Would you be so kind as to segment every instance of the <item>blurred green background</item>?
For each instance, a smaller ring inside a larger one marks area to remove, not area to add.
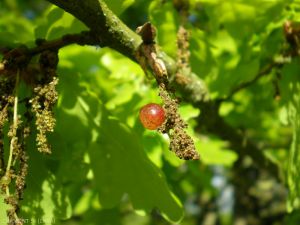
[[[239,157],[230,147],[229,143],[204,130],[195,129],[200,126],[196,119],[201,112],[186,102],[181,103],[180,112],[189,125],[189,133],[194,139],[202,160],[195,162],[188,162],[178,159],[168,148],[168,138],[158,133],[145,130],[138,120],[139,108],[150,102],[160,103],[156,82],[147,79],[139,65],[111,49],[98,46],[85,46],[71,45],[59,50],[59,98],[55,113],[57,121],[55,132],[48,137],[54,152],[51,156],[44,156],[36,151],[34,134],[27,145],[29,157],[29,172],[21,212],[22,217],[32,224],[51,224],[74,225],[80,224],[91,225],[158,225],[162,224],[209,225],[283,224],[288,225],[300,224],[299,204],[300,181],[299,172],[299,86],[300,63],[298,56],[279,68],[275,68],[248,88],[240,91],[222,104],[219,113],[229,124],[262,149],[267,157],[278,165],[281,172],[279,180],[257,167],[249,157]],[[190,0],[189,16],[185,25],[190,34],[190,60],[192,71],[206,83],[212,99],[227,98],[233,89],[244,82],[251,81],[263,68],[282,55],[286,47],[282,26],[286,20],[300,21],[300,2],[291,0],[213,1]],[[66,12],[42,0],[0,0],[0,46],[15,47],[23,43],[32,48],[37,37],[52,40],[67,34],[87,30],[86,26]],[[176,58],[176,35],[180,20],[172,1],[106,0],[108,5],[132,30],[150,20],[158,29],[157,42],[166,53]],[[4,223],[6,205],[0,201],[0,224]]]

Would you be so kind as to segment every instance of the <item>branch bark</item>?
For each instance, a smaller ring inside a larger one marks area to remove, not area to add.
[[[28,54],[32,56],[41,53],[46,50],[57,50],[71,44],[86,45],[97,45],[97,40],[91,32],[87,31],[84,31],[78,34],[69,34],[65,35],[58,39],[49,41],[45,41],[43,40],[37,41],[38,46],[30,49],[28,50]]]
[[[98,44],[103,47],[107,46],[115,50],[132,59],[136,58],[135,57],[135,51],[142,41],[140,37],[123,23],[118,17],[111,12],[103,1],[93,0],[76,1],[72,0],[47,0],[68,12],[83,22],[86,26],[90,28],[94,35],[98,40]]]
[[[11,49],[4,48],[0,48],[0,51],[4,56],[1,63],[0,61],[0,75],[10,71],[15,71],[27,65],[30,61],[32,57],[43,52],[47,50],[56,51],[63,47],[71,44],[86,45],[97,45],[97,41],[91,33],[90,31],[84,31],[78,34],[69,34],[65,35],[58,39],[48,41],[41,39],[36,40],[37,47],[29,48],[25,46],[21,46],[17,48]],[[11,72],[14,73],[16,72]]]

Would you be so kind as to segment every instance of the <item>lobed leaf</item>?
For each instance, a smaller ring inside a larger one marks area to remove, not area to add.
[[[135,209],[149,212],[154,208],[158,208],[165,217],[171,221],[179,221],[182,217],[182,210],[181,205],[169,189],[161,171],[153,165],[147,157],[140,142],[137,137],[128,127],[117,120],[105,115],[102,119],[101,127],[99,127],[99,136],[96,142],[91,145],[89,151],[93,173],[95,177],[94,181],[99,194],[99,198],[101,205],[109,208],[115,206],[126,193],[127,193]]]

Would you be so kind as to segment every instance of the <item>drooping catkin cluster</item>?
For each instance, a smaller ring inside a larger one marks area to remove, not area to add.
[[[53,51],[46,51],[41,54],[39,62],[40,62],[40,68],[42,75],[42,79],[40,83],[35,86],[34,91],[34,95],[30,101],[31,105],[32,105],[31,109],[35,116],[35,121],[37,132],[36,141],[37,147],[39,152],[50,154],[51,152],[51,147],[47,140],[47,133],[54,131],[55,124],[56,122],[53,111],[53,108],[56,103],[58,98],[58,94],[56,90],[56,87],[58,83],[58,79],[56,75],[56,69],[58,62],[58,57],[57,52]]]
[[[176,72],[175,77],[177,83],[183,85],[187,85],[190,81],[189,77],[185,75],[189,73],[190,75],[191,71],[189,60],[190,56],[189,45],[189,34],[187,30],[181,25],[177,33],[177,68]]]
[[[30,101],[32,108],[31,108],[36,118],[35,122],[37,130],[37,135],[36,140],[38,151],[50,154],[51,152],[51,148],[47,140],[47,136],[46,136],[48,132],[53,132],[56,121],[53,112],[53,108],[58,98],[58,95],[56,91],[56,87],[58,83],[58,78],[54,77],[53,76],[53,80],[49,83],[44,85],[39,85],[34,88],[34,97]]]
[[[9,181],[1,187],[7,190],[13,190],[13,185],[15,190],[9,195],[4,198],[5,202],[11,206],[7,211],[7,215],[11,224],[23,224],[21,219],[19,219],[16,215],[19,210],[20,206],[19,207],[19,202],[22,198],[23,193],[25,186],[25,178],[27,174],[28,165],[27,164],[27,156],[24,148],[25,146],[23,138],[17,133],[22,132],[22,122],[19,117],[18,117],[16,122],[12,122],[10,126],[9,131],[7,135],[10,139],[10,151],[12,151],[12,159],[11,163],[12,163],[11,167],[6,171],[5,178]],[[20,158],[26,158],[25,162],[21,164]]]
[[[1,166],[0,183],[1,191],[5,196],[4,200],[6,204],[11,205],[7,211],[7,215],[10,224],[23,224],[21,219],[18,218],[17,213],[19,209],[19,202],[22,198],[25,186],[25,179],[28,169],[28,165],[27,163],[28,157],[25,150],[25,138],[29,135],[24,135],[25,131],[28,133],[26,126],[25,128],[26,123],[22,122],[21,118],[18,114],[18,80],[18,74],[15,79],[12,77],[6,77],[4,76],[0,78],[0,129],[1,138],[0,148]],[[7,134],[6,134],[10,141],[7,164],[4,163],[4,148],[3,139],[5,135],[3,127],[7,125],[9,128]]]
[[[24,127],[22,131],[22,139],[20,142],[20,149],[18,157],[19,159],[19,170],[16,179],[15,183],[16,189],[16,195],[17,199],[21,200],[23,197],[23,192],[25,188],[25,179],[27,175],[28,171],[28,157],[25,150],[25,143],[27,136],[28,138],[29,132],[28,127]]]
[[[187,128],[187,124],[183,120],[180,115],[178,111],[178,99],[172,98],[164,83],[159,83],[159,94],[163,101],[163,105],[166,115],[166,119],[164,123],[158,130],[163,133],[168,133],[170,140],[170,144],[169,146],[170,150],[174,152],[179,158],[187,160],[195,160],[199,159],[199,155],[195,148],[194,142],[192,138],[186,133],[185,129]]]
[[[166,116],[166,121],[164,125],[159,130],[164,133],[168,133],[170,138],[170,150],[174,151],[177,156],[186,160],[197,160],[200,158],[195,146],[193,139],[187,134],[186,130],[188,126],[184,120],[181,117],[178,111],[179,104],[179,100],[174,96],[173,91],[169,89],[166,82],[162,83],[159,83],[159,94],[163,101],[164,102],[163,107],[165,108]],[[187,74],[190,74],[191,70],[189,63],[190,52],[189,49],[189,35],[187,30],[182,26],[180,26],[177,35],[177,69],[175,75],[176,83],[182,85],[186,85],[190,83],[190,80]]]
[[[1,176],[3,174],[5,170],[4,155],[4,133],[3,128],[4,124],[8,121],[8,116],[7,107],[2,107],[2,105],[1,104],[0,119],[0,172]]]
[[[174,91],[169,86],[169,81],[168,72],[165,64],[162,59],[158,57],[155,41],[156,29],[149,21],[142,26],[137,28],[137,33],[142,37],[143,43],[139,47],[136,55],[137,59],[146,74],[147,66],[151,68],[154,74],[157,83],[159,87],[159,94],[163,101],[163,107],[165,111],[166,120],[158,129],[159,132],[166,133],[170,136],[170,143],[169,148],[180,158],[188,160],[192,159],[194,160],[199,159],[198,151],[196,151],[194,143],[192,139],[186,132],[187,124],[183,120],[180,115],[178,111],[178,100],[175,96]]]
[[[25,181],[28,171],[28,157],[25,147],[27,138],[30,134],[30,125],[34,115],[37,132],[36,138],[38,150],[45,153],[51,153],[50,147],[47,141],[46,136],[48,132],[53,132],[55,123],[53,112],[53,107],[57,100],[58,95],[55,89],[59,80],[56,76],[56,69],[58,61],[57,51],[45,51],[40,54],[39,67],[34,64],[30,64],[30,59],[23,64],[9,64],[14,60],[15,54],[8,52],[6,56],[8,58],[0,62],[0,150],[0,184],[1,194],[3,194],[5,203],[9,205],[7,212],[7,216],[9,220],[9,224],[23,224],[23,220],[17,216],[20,206],[20,200],[22,200],[25,187]],[[33,88],[33,96],[19,96],[19,86],[22,81]],[[5,135],[10,139],[9,150],[4,151],[4,142],[3,142]],[[25,105],[26,111],[21,115],[17,108],[20,104]],[[8,130],[7,134],[4,130]]]
[[[165,83],[159,83],[159,94],[163,101],[164,102],[163,107],[165,108],[166,116],[166,122],[161,126],[159,130],[164,133],[168,133],[170,138],[170,150],[174,151],[177,156],[186,160],[192,159],[193,160],[197,160],[200,158],[195,146],[193,139],[187,134],[186,130],[188,126],[181,117],[178,111],[179,102],[177,98],[172,96],[174,95],[172,91],[168,88],[168,84],[164,82]],[[190,53],[189,48],[189,34],[182,24],[179,28],[177,35],[177,69],[175,75],[176,83],[182,85],[186,85],[190,83],[190,78],[186,75],[191,73],[191,70],[189,62]],[[182,13],[183,17],[187,14],[186,13]]]
[[[14,99],[12,91],[14,90],[13,84],[12,80],[9,79],[5,77],[0,77],[0,176],[4,175],[5,170],[4,155],[4,138],[5,134],[3,129],[5,124],[8,122],[9,118],[9,110],[13,105]]]

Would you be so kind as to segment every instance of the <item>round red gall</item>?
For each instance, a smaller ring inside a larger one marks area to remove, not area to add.
[[[158,104],[154,103],[149,103],[141,108],[140,111],[139,117],[142,124],[146,129],[153,130],[157,129],[158,127],[162,125],[165,119],[165,112],[163,108]]]

